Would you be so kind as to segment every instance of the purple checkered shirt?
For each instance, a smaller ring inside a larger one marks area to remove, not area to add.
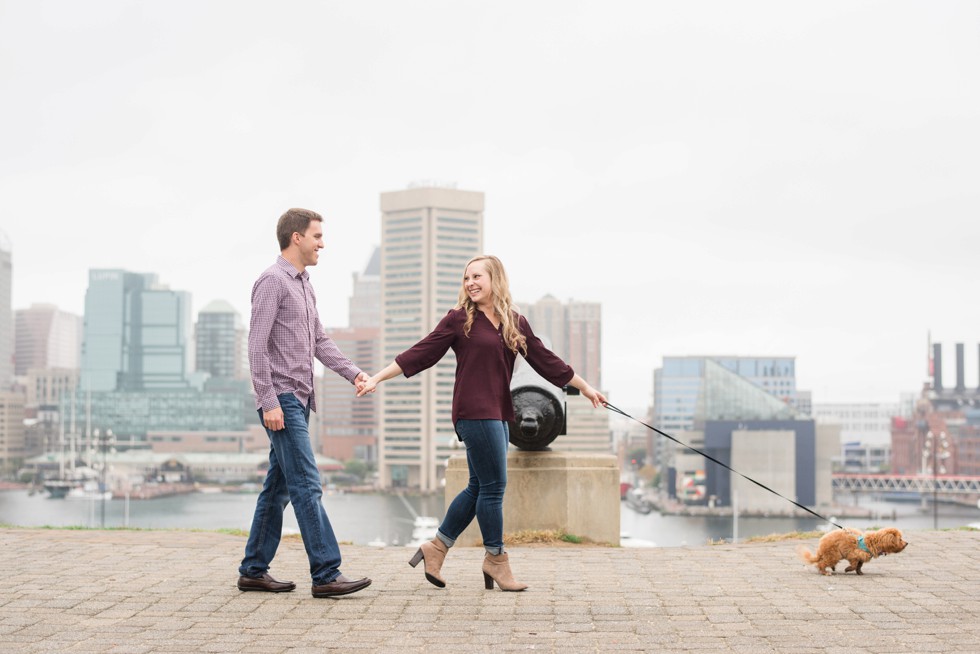
[[[309,401],[311,411],[316,409],[313,372],[313,357],[317,358],[326,366],[352,383],[361,370],[348,359],[325,333],[318,316],[315,296],[307,271],[300,272],[280,255],[275,264],[262,273],[253,286],[251,299],[252,307],[248,344],[251,375],[258,408],[268,411],[279,407],[278,394],[293,393],[304,405]]]

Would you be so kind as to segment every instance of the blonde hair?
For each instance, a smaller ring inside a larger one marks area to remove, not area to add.
[[[473,262],[483,262],[486,271],[490,277],[491,285],[491,295],[494,312],[501,322],[501,332],[505,343],[510,350],[516,354],[519,352],[526,355],[527,351],[526,338],[518,329],[516,309],[513,305],[509,289],[509,282],[502,263],[497,257],[490,255],[481,255],[471,259],[464,268],[464,279],[467,270]],[[464,325],[464,335],[468,337],[477,311],[477,306],[470,298],[466,291],[465,282],[461,288],[456,308],[461,308],[465,310],[467,316]]]

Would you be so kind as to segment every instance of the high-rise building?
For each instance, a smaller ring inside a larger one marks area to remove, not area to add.
[[[318,409],[310,430],[317,450],[325,456],[342,461],[358,459],[373,463],[377,461],[378,429],[378,399],[375,394],[356,399],[351,383],[327,369],[317,380],[316,394]],[[345,354],[361,368],[371,374],[380,368],[380,327],[381,321],[380,248],[375,248],[364,271],[353,275],[353,292],[349,300],[349,327],[327,328],[327,334]]]
[[[28,370],[49,368],[76,369],[80,368],[80,357],[82,337],[82,317],[59,309],[53,304],[32,304],[30,308],[15,311],[15,374],[19,376],[26,375]]]
[[[83,338],[81,380],[74,398],[63,398],[60,413],[67,416],[70,402],[79,416],[78,424],[84,426],[86,440],[91,441],[93,430],[109,431],[134,446],[145,445],[147,433],[184,432],[241,432],[258,421],[249,385],[245,380],[221,377],[204,380],[192,378],[193,348],[189,293],[171,290],[159,284],[155,275],[130,273],[122,270],[92,270],[86,297]]]
[[[924,387],[910,417],[893,417],[891,428],[891,474],[918,474],[980,476],[980,388],[966,384],[966,347],[964,343],[955,343],[955,383],[943,375],[942,360],[942,344],[935,342],[932,346],[932,379]],[[977,356],[976,362],[980,363],[980,344],[976,348]]]
[[[382,360],[387,362],[428,334],[457,302],[464,267],[469,260],[483,251],[484,193],[428,186],[381,194],[382,230],[381,261],[382,327]],[[386,385],[380,390],[379,461],[380,480],[384,487],[415,487],[428,491],[440,488],[447,459],[458,441],[450,418],[456,358],[451,351],[435,367],[409,379]]]
[[[360,459],[369,462],[377,462],[378,428],[378,397],[372,394],[357,398],[353,387],[347,380],[326,369],[322,377],[318,377],[316,393],[318,409],[316,415],[317,433],[313,435],[318,451],[327,457],[342,461]],[[378,370],[380,362],[379,328],[375,327],[328,328],[327,334],[344,354],[369,374]]]
[[[0,391],[7,390],[12,384],[14,372],[13,357],[14,334],[13,325],[12,298],[12,248],[10,240],[4,232],[0,229]]]
[[[601,303],[573,301],[563,303],[551,295],[547,295],[535,303],[519,304],[521,310],[527,318],[534,332],[538,336],[581,377],[596,388],[601,390]],[[559,437],[553,446],[561,450],[601,453],[612,452],[612,443],[608,411],[596,411],[584,396],[570,395],[566,400],[567,433]]]
[[[663,358],[663,366],[654,372],[654,426],[669,433],[693,428],[696,417],[719,419],[723,417],[765,419],[788,417],[795,414],[794,405],[796,396],[795,357],[685,356],[678,357],[668,356]]]
[[[783,421],[793,419],[797,414],[791,403],[795,394],[795,357],[757,357],[669,356],[663,358],[663,366],[654,371],[653,426],[675,437],[701,439],[690,444],[703,447],[704,426],[707,421]],[[652,441],[651,457],[655,466],[664,471],[674,469],[683,454],[674,443],[661,438]],[[693,435],[695,430],[700,430],[698,435]],[[669,488],[674,485],[668,480]]]
[[[26,453],[25,434],[25,397],[23,393],[4,390],[0,390],[0,474],[5,476],[14,473],[25,457]]]
[[[381,324],[381,247],[375,247],[364,271],[360,273],[353,273],[353,291],[349,301],[349,316],[348,325],[355,328],[368,327],[380,328]]]
[[[208,373],[212,378],[233,379],[248,379],[246,332],[240,315],[228,302],[217,300],[210,303],[199,311],[195,332],[195,341],[196,371]]]
[[[89,285],[86,296],[82,352],[81,388],[85,391],[94,391],[186,388],[191,366],[192,349],[189,342],[191,331],[190,294],[183,291],[173,291],[159,284],[155,274],[139,274],[116,269],[92,269],[89,275]]]

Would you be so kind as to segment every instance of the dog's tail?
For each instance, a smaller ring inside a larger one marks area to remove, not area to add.
[[[807,547],[803,545],[799,545],[796,550],[797,556],[806,564],[810,564],[815,563],[817,559],[816,555],[811,552]]]

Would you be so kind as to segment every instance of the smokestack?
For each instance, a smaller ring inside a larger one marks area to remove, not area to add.
[[[937,392],[943,390],[942,381],[942,361],[941,357],[942,353],[942,345],[936,342],[933,346],[933,390]]]
[[[964,343],[956,343],[956,392],[965,392],[964,350]]]

